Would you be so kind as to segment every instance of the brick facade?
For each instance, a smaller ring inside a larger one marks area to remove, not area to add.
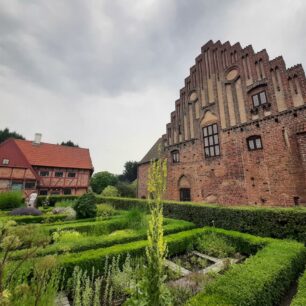
[[[171,113],[171,122],[167,125],[166,134],[161,137],[158,143],[162,145],[164,154],[168,159],[168,177],[166,199],[182,200],[182,191],[188,189],[192,201],[213,202],[232,205],[243,204],[290,206],[306,203],[306,83],[304,71],[300,64],[286,70],[285,62],[281,56],[270,61],[266,50],[255,53],[252,47],[241,48],[239,43],[234,45],[209,42],[202,47],[201,53],[196,59],[196,63],[190,70],[190,74],[185,80],[185,85],[180,91],[180,97],[175,103],[175,111]],[[146,184],[149,159],[156,158],[156,149],[152,148],[140,163],[138,170],[138,197],[146,197]],[[208,146],[212,140],[204,140],[204,129],[216,124],[218,131],[213,141],[214,149],[210,152]],[[259,138],[260,148],[252,149],[249,140]],[[179,162],[173,162],[173,151],[179,155]]]

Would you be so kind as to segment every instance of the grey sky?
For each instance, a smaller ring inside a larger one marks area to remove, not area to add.
[[[306,43],[305,36],[306,0],[221,0],[217,1],[197,0],[18,0],[0,0],[0,129],[8,127],[33,140],[34,132],[42,132],[44,142],[58,143],[70,139],[82,146],[90,148],[93,161],[96,171],[103,170],[120,173],[126,160],[140,160],[160,135],[164,133],[180,89],[203,44],[209,40],[229,41],[233,44],[238,41],[244,46],[252,44],[256,51],[266,48],[271,58],[283,55],[288,67],[297,63],[306,64]]]

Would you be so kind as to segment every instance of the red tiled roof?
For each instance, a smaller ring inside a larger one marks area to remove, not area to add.
[[[31,165],[35,166],[58,167],[63,168],[89,169],[93,169],[92,162],[90,156],[89,149],[51,144],[45,143],[35,144],[31,141],[24,140],[14,139],[14,141]]]

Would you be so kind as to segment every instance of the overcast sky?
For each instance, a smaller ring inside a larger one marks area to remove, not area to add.
[[[209,40],[224,42],[228,40],[233,44],[239,41],[242,46],[252,44],[256,52],[266,48],[271,58],[283,55],[288,67],[301,62],[306,67],[306,0],[221,0],[217,1],[199,0],[0,0],[0,129],[7,127],[18,132],[32,140],[35,132],[42,132],[44,142],[59,143],[70,139],[83,147],[89,148],[96,171],[106,170],[121,174],[125,162],[129,160],[140,160],[159,137],[163,134],[183,82],[200,51],[201,46]]]

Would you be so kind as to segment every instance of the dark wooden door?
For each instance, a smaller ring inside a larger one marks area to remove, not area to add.
[[[191,201],[191,195],[190,188],[181,188],[180,191],[180,201]]]

